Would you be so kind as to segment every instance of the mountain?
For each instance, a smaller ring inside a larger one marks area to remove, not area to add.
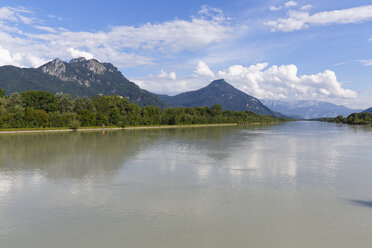
[[[347,116],[353,113],[359,112],[362,110],[355,109],[351,109],[341,105],[337,105],[327,102],[318,101],[312,100],[299,100],[291,101],[269,100],[262,100],[264,104],[273,110],[281,113],[290,117],[298,119],[312,119],[326,117],[337,117],[338,115]]]
[[[134,83],[125,78],[117,68],[109,63],[101,63],[94,59],[87,60],[83,58],[72,59],[69,63],[62,61],[58,58],[38,68],[20,68],[12,66],[4,66],[0,67],[0,88],[2,88],[9,94],[26,90],[43,90],[55,93],[60,92],[67,93],[73,96],[91,96],[97,94],[110,95],[114,94],[119,95],[141,105],[156,105],[162,107],[167,107],[166,103],[162,100],[157,95],[142,89]]]
[[[175,96],[159,95],[165,102],[171,106],[178,107],[187,107],[206,106],[210,107],[216,104],[221,105],[224,110],[243,111],[250,111],[254,112],[258,114],[278,116],[283,117],[279,114],[274,112],[261,103],[258,99],[248,95],[241,91],[235,88],[224,80],[220,79],[212,82],[207,86],[199,90],[182,93]]]
[[[372,113],[372,107],[370,108],[369,108],[363,111],[364,112]]]

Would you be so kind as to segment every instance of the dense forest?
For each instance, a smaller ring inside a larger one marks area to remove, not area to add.
[[[322,118],[316,120],[322,121],[338,123],[352,124],[361,125],[372,125],[372,113],[364,112],[360,113],[354,113],[350,115],[346,118],[341,115],[336,117],[337,118]]]
[[[238,111],[223,110],[219,104],[212,107],[184,107],[163,109],[153,106],[149,106],[141,107],[125,98],[115,95],[108,96],[96,95],[90,98],[86,97],[73,99],[70,95],[60,93],[54,94],[44,91],[26,91],[6,96],[4,90],[0,89],[0,128],[28,128],[67,127],[71,128],[86,127],[116,126],[120,127],[129,126],[164,125],[197,124],[230,123],[269,123],[285,121],[276,117],[259,115],[249,111],[244,112]]]

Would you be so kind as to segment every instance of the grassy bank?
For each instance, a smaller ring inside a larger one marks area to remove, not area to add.
[[[168,125],[146,126],[139,126],[117,127],[114,126],[110,127],[85,127],[76,129],[62,128],[20,128],[4,129],[0,129],[0,134],[4,134],[25,133],[39,133],[62,132],[85,131],[101,131],[120,130],[124,130],[147,129],[158,129],[181,128],[186,128],[207,127],[230,126],[237,126],[237,123],[224,123],[220,124],[196,124],[174,125]]]

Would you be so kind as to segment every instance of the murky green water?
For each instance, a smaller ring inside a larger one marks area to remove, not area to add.
[[[78,247],[82,248],[107,247],[222,247],[338,247],[372,247],[372,129],[368,128],[313,122],[295,122],[269,127],[222,127],[155,130],[139,130],[102,132],[10,135],[0,135],[0,247]]]

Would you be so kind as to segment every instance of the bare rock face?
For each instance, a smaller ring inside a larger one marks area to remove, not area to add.
[[[64,75],[66,72],[66,66],[64,62],[57,58],[51,62],[41,67],[42,72],[50,75],[55,76],[59,78],[64,81],[67,81]]]
[[[44,65],[39,68],[42,72],[56,77],[63,81],[76,82],[81,85],[88,87],[90,87],[93,82],[101,83],[99,76],[104,74],[107,70],[105,66],[98,61],[94,59],[87,60],[83,57],[71,59],[69,63],[62,61],[58,58]]]
[[[106,67],[100,63],[100,62],[95,59],[86,60],[84,57],[78,57],[80,58],[75,58],[71,60],[70,59],[70,64],[78,64],[81,66],[86,68],[96,74],[102,75],[103,74],[107,71]]]
[[[88,69],[95,73],[96,74],[97,74],[101,75],[105,73],[107,69],[106,68],[106,67],[101,64],[101,63],[94,59],[92,59],[87,61],[87,69]]]
[[[81,57],[77,58],[71,59],[69,63],[71,64],[72,63],[80,63],[85,61],[87,60],[83,57]]]

